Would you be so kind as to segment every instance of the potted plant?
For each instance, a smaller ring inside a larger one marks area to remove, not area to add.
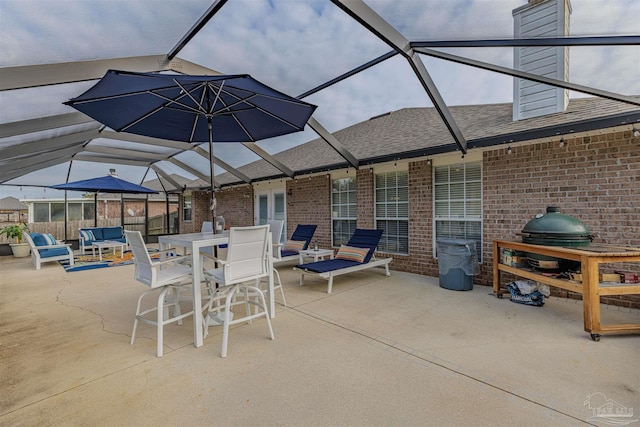
[[[15,257],[24,257],[28,256],[30,252],[30,248],[28,243],[22,243],[23,231],[29,231],[27,223],[21,223],[17,224],[6,226],[0,230],[0,235],[4,235],[10,240],[15,240],[16,243],[10,243],[10,246]]]

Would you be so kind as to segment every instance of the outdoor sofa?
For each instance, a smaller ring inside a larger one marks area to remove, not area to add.
[[[126,243],[126,239],[124,235],[122,226],[115,226],[111,227],[101,227],[79,228],[79,245],[82,255],[84,255],[86,250],[92,250],[92,242],[113,241],[127,244]]]

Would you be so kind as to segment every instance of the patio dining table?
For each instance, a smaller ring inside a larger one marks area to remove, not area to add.
[[[202,248],[213,247],[228,243],[229,239],[229,232],[225,231],[216,235],[211,232],[203,232],[159,236],[158,241],[160,250],[166,249],[172,247],[181,247],[188,251],[193,255],[199,254]],[[201,287],[202,271],[201,256],[192,256],[192,278],[194,322],[194,343],[195,347],[201,347],[203,344],[203,321]],[[268,280],[268,289],[269,311],[271,318],[275,317],[275,307],[274,288],[273,269],[271,263],[270,253],[267,257],[269,263],[268,268],[269,273]],[[270,241],[266,249],[270,252],[272,246]],[[271,241],[271,233],[269,233],[269,240]]]

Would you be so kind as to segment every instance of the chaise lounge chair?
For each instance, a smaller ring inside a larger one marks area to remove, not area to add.
[[[325,260],[304,264],[294,266],[294,271],[300,272],[300,285],[303,285],[305,274],[318,276],[328,280],[327,294],[332,292],[333,278],[337,276],[371,268],[384,266],[386,271],[386,276],[390,276],[389,265],[393,258],[387,258],[375,259],[374,253],[382,234],[383,230],[356,229],[347,244],[341,246],[335,259]]]
[[[282,247],[278,247],[279,253],[277,251],[274,244],[274,263],[279,263],[294,260],[298,260],[299,258],[298,251],[307,249],[318,225],[306,224],[298,224],[291,237]],[[274,243],[278,237],[273,236]]]

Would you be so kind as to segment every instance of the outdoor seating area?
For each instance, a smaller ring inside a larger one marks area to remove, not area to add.
[[[0,381],[0,426],[291,426],[332,427],[640,425],[640,243],[637,184],[640,180],[640,37],[640,2],[545,0],[470,0],[466,2],[350,0],[243,1],[127,2],[70,0],[62,12],[56,2],[0,2],[4,54],[0,60],[3,114],[0,126]]]
[[[92,250],[94,243],[100,243],[108,241],[123,243],[127,242],[123,231],[123,227],[118,226],[116,227],[102,227],[80,228],[79,230],[79,245],[82,256],[88,250]]]
[[[272,323],[276,341],[270,341],[263,318],[231,326],[232,354],[221,359],[222,327],[212,325],[202,347],[193,347],[192,317],[164,326],[164,357],[156,358],[156,328],[139,325],[134,346],[130,345],[133,316],[141,287],[134,277],[134,265],[109,269],[108,276],[91,270],[69,274],[51,262],[38,271],[31,269],[29,259],[0,257],[0,293],[12,304],[4,308],[3,388],[0,421],[3,425],[31,424],[92,425],[108,419],[111,425],[171,424],[200,425],[282,425],[578,425],[593,421],[594,410],[610,401],[628,409],[640,407],[636,388],[638,341],[635,335],[607,336],[595,343],[582,330],[582,302],[552,296],[542,308],[515,304],[492,295],[490,288],[479,286],[465,293],[439,288],[437,278],[398,272],[388,278],[368,269],[344,276],[339,288],[327,296],[325,280],[310,277],[303,287],[298,286],[298,275],[290,268],[280,268],[289,307],[278,305]],[[603,305],[604,322],[639,322],[640,311]]]

